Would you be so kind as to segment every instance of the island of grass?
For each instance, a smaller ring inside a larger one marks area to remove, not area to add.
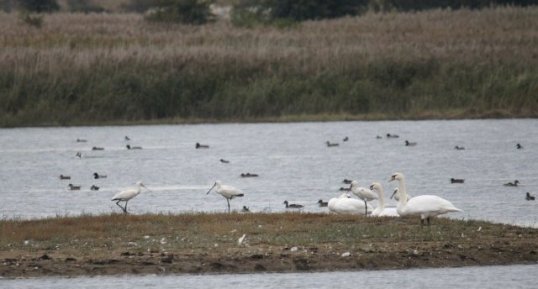
[[[359,216],[305,213],[247,214],[190,213],[175,215],[170,214],[126,215],[115,214],[94,216],[60,217],[36,220],[0,220],[0,277],[28,277],[58,275],[66,276],[125,274],[230,273],[365,270],[512,264],[536,264],[538,260],[538,229],[479,221],[436,218],[431,226],[421,226],[418,218],[376,218]]]

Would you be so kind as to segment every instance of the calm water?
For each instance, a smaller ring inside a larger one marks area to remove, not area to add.
[[[92,277],[70,278],[40,278],[36,279],[0,280],[0,288],[36,288],[45,289],[72,288],[75,283],[77,288],[112,288],[116,289],[127,288],[157,288],[161,289],[172,288],[189,288],[193,289],[220,288],[250,289],[255,288],[340,288],[395,288],[399,289],[404,288],[414,289],[423,288],[433,289],[438,288],[465,288],[469,289],[510,288],[536,288],[536,272],[538,265],[519,265],[513,266],[474,267],[456,268],[426,269],[371,271],[312,273],[262,274],[222,275],[138,276]]]
[[[58,215],[77,215],[83,213],[107,213],[120,210],[109,199],[119,190],[142,180],[152,191],[143,193],[129,203],[131,213],[162,212],[213,212],[226,210],[226,201],[216,193],[204,194],[215,180],[241,188],[247,196],[232,201],[232,209],[240,210],[244,204],[254,211],[284,211],[283,200],[304,204],[304,211],[319,212],[327,209],[317,207],[316,200],[336,197],[343,178],[357,179],[363,187],[374,181],[381,181],[388,195],[397,184],[386,182],[392,172],[401,171],[406,175],[410,195],[437,194],[451,201],[465,212],[450,215],[454,218],[478,219],[532,226],[538,225],[537,202],[525,201],[525,192],[538,193],[538,119],[517,120],[411,121],[303,123],[281,124],[234,124],[45,128],[0,129],[0,215],[6,218],[40,218]],[[375,138],[386,133],[400,134],[400,139]],[[81,191],[68,191],[66,185],[70,183],[83,186]],[[517,179],[522,183],[519,187],[504,187],[505,183]],[[260,178],[239,178],[240,173],[258,173]],[[404,139],[418,142],[417,147],[404,147]],[[449,184],[452,177],[465,179],[465,184]],[[341,143],[339,147],[329,148],[324,144],[328,140]],[[92,179],[93,172],[109,175],[106,179]],[[143,146],[143,150],[126,150],[126,143],[136,146]],[[210,145],[209,149],[194,149],[196,142]],[[71,175],[71,181],[59,180],[59,174]],[[91,151],[92,146],[105,147],[104,151]],[[100,191],[90,191],[90,185],[99,185]],[[465,146],[463,151],[454,150],[454,145]],[[521,143],[525,149],[515,150],[516,143]],[[87,139],[86,143],[75,142],[77,138]],[[83,158],[76,158],[76,152],[82,152]],[[229,160],[229,164],[220,163],[221,158]],[[341,142],[346,135],[349,142]],[[126,135],[132,140],[124,141]]]

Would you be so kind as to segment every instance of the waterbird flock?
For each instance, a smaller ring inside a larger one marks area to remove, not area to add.
[[[343,183],[350,184],[349,188],[341,187],[340,190],[349,191],[353,194],[344,193],[325,202],[321,198],[317,203],[319,207],[328,207],[330,212],[342,214],[353,214],[377,217],[389,216],[393,217],[411,215],[420,216],[421,223],[431,224],[431,218],[440,215],[453,212],[461,212],[461,210],[455,207],[451,202],[436,195],[421,195],[413,197],[409,197],[405,184],[405,179],[402,173],[394,173],[389,181],[398,181],[398,186],[391,195],[398,203],[397,207],[386,207],[383,188],[380,182],[373,182],[369,188],[359,186],[357,180],[344,179]],[[127,207],[128,202],[139,194],[144,189],[150,191],[140,180],[135,187],[121,191],[112,198],[125,214],[129,213]],[[220,181],[216,181],[206,194],[210,193],[213,189],[227,201],[227,211],[231,212],[230,201],[235,198],[246,196],[242,191],[232,186],[223,185]],[[283,203],[286,209],[303,209],[305,205],[289,203],[286,199]],[[195,149],[208,149],[210,145],[195,143]],[[463,184],[465,179],[450,178],[450,183]],[[81,185],[68,184],[69,190],[81,190]],[[248,173],[241,173],[240,177],[258,177],[258,174]],[[518,187],[519,181],[504,183],[504,186]],[[106,175],[94,172],[94,179],[106,178]],[[525,197],[527,201],[535,200],[534,196],[527,192]],[[386,133],[387,139],[399,138],[399,135]],[[71,176],[62,174],[58,177],[62,180],[70,180]],[[126,144],[127,149],[142,149],[142,147]],[[406,146],[416,146],[417,142],[404,141]],[[328,147],[340,146],[339,144],[326,141]],[[97,191],[101,188],[93,184],[89,190]],[[463,146],[455,145],[454,150],[466,150]],[[90,150],[104,150],[104,147],[93,146]],[[86,143],[88,140],[78,138],[75,142]],[[247,206],[243,206],[242,212],[251,212]],[[229,164],[230,160],[220,159],[221,163]],[[341,140],[346,143],[350,138],[346,136]],[[376,201],[378,205],[374,208],[371,202]],[[129,137],[125,135],[124,141],[131,141]],[[522,145],[518,143],[515,148],[522,149]],[[83,158],[82,154],[78,152],[76,157]],[[124,207],[119,203],[124,201]],[[354,194],[358,199],[353,198]],[[383,138],[378,135],[378,139]]]

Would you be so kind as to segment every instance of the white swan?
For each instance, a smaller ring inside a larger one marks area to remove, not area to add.
[[[390,182],[396,180],[399,182],[399,189],[398,194],[400,194],[399,199],[400,199],[397,207],[397,211],[400,216],[413,215],[420,215],[422,225],[425,218],[430,225],[430,218],[443,214],[451,212],[458,212],[462,211],[454,206],[451,202],[438,196],[432,195],[422,195],[414,197],[410,199],[407,198],[407,194],[404,175],[401,173],[394,173],[391,177]]]
[[[373,192],[369,189],[368,188],[360,187],[357,181],[353,180],[351,183],[351,187],[350,188],[352,193],[354,194],[359,198],[364,201],[365,215],[367,215],[367,210],[366,212],[367,205],[367,201],[371,201],[378,198],[377,194]]]
[[[400,194],[398,194],[399,189],[397,188],[399,187],[395,187],[393,192],[390,198],[390,199],[394,198],[397,201],[399,201],[400,197]],[[408,194],[406,195],[407,199],[408,200],[413,197],[412,196]]]
[[[330,211],[339,214],[361,214],[365,210],[364,203],[360,200],[351,197],[346,193],[342,193],[339,197],[335,198],[331,198],[328,202],[328,207]],[[369,208],[366,210],[371,211],[371,209]]]
[[[397,208],[393,207],[385,207],[384,196],[384,192],[383,188],[381,184],[377,182],[374,182],[370,187],[370,189],[378,195],[378,205],[371,214],[371,216],[375,216],[382,217],[386,216],[391,217],[399,217],[399,215],[397,211]]]

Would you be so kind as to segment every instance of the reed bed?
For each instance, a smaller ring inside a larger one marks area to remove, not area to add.
[[[238,28],[225,21],[199,26],[154,24],[145,22],[140,14],[79,14],[61,13],[46,15],[42,29],[22,25],[14,14],[0,14],[0,125],[4,126],[169,120],[217,120],[302,119],[330,115],[334,118],[419,118],[423,117],[538,116],[538,7],[506,7],[478,10],[440,10],[412,13],[369,13],[359,17],[307,22],[285,29],[272,27]]]

